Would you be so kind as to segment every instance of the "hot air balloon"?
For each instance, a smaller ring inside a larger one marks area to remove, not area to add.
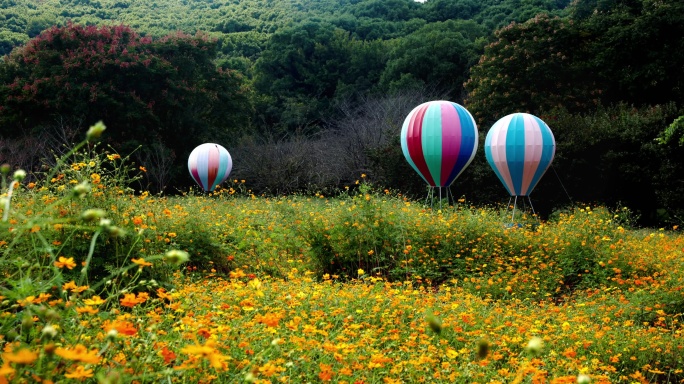
[[[537,117],[526,113],[515,113],[506,116],[497,121],[489,131],[486,137],[484,147],[487,160],[494,171],[512,197],[524,196],[528,197],[543,175],[550,165],[554,157],[556,147],[554,136],[547,124]]]
[[[232,169],[232,159],[228,151],[222,145],[211,143],[206,143],[198,146],[191,153],[188,160],[188,169],[193,179],[206,191],[213,191],[217,185],[221,183],[227,179]]]
[[[425,181],[432,187],[449,187],[470,163],[474,157],[478,146],[478,131],[475,121],[470,113],[459,104],[448,101],[439,100],[424,103],[414,108],[406,118],[403,124],[401,134],[401,145],[403,153],[408,162]]]

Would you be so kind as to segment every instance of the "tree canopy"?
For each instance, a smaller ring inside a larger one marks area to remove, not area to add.
[[[228,143],[234,140],[250,126],[251,106],[241,77],[231,71],[225,71],[215,66],[216,41],[203,34],[192,36],[179,33],[158,39],[140,36],[127,26],[84,26],[69,24],[64,27],[52,27],[11,53],[0,67],[0,135],[7,137],[50,131],[59,118],[77,119],[84,122],[103,120],[107,122],[109,139],[122,150],[131,149],[142,143],[144,147],[154,142],[160,142],[178,156],[188,153],[192,147],[208,139],[221,140]]]
[[[631,1],[615,1],[609,2],[580,1],[573,3],[571,16],[562,18],[540,15],[523,23],[514,23],[497,31],[495,40],[485,48],[478,64],[473,67],[466,88],[468,92],[467,103],[479,118],[489,121],[512,109],[537,113],[561,106],[573,111],[587,110],[601,104],[608,105],[622,101],[642,105],[650,105],[682,100],[682,88],[684,73],[684,25],[678,21],[684,14],[684,4],[676,0],[654,1],[649,0]]]

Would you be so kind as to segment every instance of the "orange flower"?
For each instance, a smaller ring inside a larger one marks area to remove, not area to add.
[[[562,353],[564,357],[570,358],[575,358],[577,354],[572,348],[568,348]]]
[[[124,298],[120,299],[120,304],[123,306],[127,307],[131,307],[131,308],[138,304],[138,301],[135,295],[135,294],[130,293],[124,295]]]
[[[3,353],[2,356],[4,362],[14,363],[22,365],[27,365],[32,363],[38,359],[38,353],[30,351],[29,349],[23,348],[11,353]]]
[[[77,313],[82,314],[86,313],[91,314],[95,314],[99,312],[98,310],[89,306],[83,306],[85,307],[80,307],[76,308]]]
[[[331,365],[320,363],[319,366],[321,370],[321,371],[318,376],[322,381],[331,381],[332,379],[332,375],[333,373]]]
[[[7,383],[6,379],[3,383],[2,379],[3,379],[7,376],[13,374],[16,370],[9,366],[9,361],[5,360],[3,365],[0,368],[0,384],[5,383]]]
[[[121,320],[117,320],[113,322],[106,321],[102,328],[108,332],[112,330],[116,330],[120,334],[128,336],[132,336],[137,334],[137,329],[134,324],[128,321]]]
[[[93,377],[93,370],[91,369],[86,369],[82,366],[78,365],[76,369],[70,372],[65,374],[66,379],[67,378],[78,379],[83,379]]]
[[[77,265],[74,260],[73,257],[65,258],[67,257],[60,256],[57,261],[54,262],[54,265],[59,268],[63,268],[65,267],[69,269],[70,270],[77,266]]]
[[[149,293],[147,292],[139,292],[137,296],[137,301],[138,299],[139,303],[143,303],[147,301],[149,298]]]
[[[157,291],[157,296],[161,299],[165,299],[171,301],[172,301],[172,296],[168,294],[164,288],[159,288]]]
[[[176,359],[176,356],[174,352],[169,350],[165,345],[162,350],[159,353],[163,358],[166,364],[168,364],[172,362],[172,361]]]
[[[267,362],[266,364],[258,368],[259,373],[267,377],[269,377],[279,373],[280,372],[285,371],[285,369],[274,364],[270,362]]]
[[[142,257],[138,259],[133,258],[132,261],[134,263],[140,266],[140,268],[147,266],[152,266],[153,264],[144,260]]]
[[[78,288],[77,287],[74,280],[71,281],[67,283],[63,284],[62,289],[66,291],[69,290]]]
[[[57,347],[55,351],[56,355],[68,360],[77,361],[90,364],[95,364],[99,363],[101,358],[98,355],[98,351],[95,349],[88,351],[86,347],[81,344],[77,344],[73,349]]]
[[[210,340],[204,345],[200,345],[198,344],[185,347],[181,350],[185,354],[203,357],[209,361],[211,366],[217,369],[224,368],[224,361],[229,359],[229,357],[224,356],[219,353],[219,351],[214,348],[214,342]]]

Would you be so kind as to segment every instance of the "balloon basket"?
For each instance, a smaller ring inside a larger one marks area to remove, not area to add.
[[[454,196],[449,187],[436,187],[430,186],[426,197],[425,204],[426,206],[430,205],[430,208],[435,208],[435,205],[438,204],[438,208],[441,210],[445,202],[446,207],[452,206],[456,206],[457,202]],[[437,203],[434,201],[437,200]]]
[[[511,214],[511,221],[507,227],[522,227],[522,223],[516,223],[515,220],[516,213],[520,214],[524,214],[528,209],[531,210],[533,217],[538,218],[535,211],[529,195],[527,196],[514,196],[510,197],[504,215],[508,217],[509,209]],[[521,206],[518,205],[519,201],[518,197],[521,197],[520,202]],[[513,204],[510,203],[513,202]]]

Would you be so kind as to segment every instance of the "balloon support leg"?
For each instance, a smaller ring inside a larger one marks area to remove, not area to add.
[[[506,209],[506,213],[511,205],[511,200],[513,200],[512,211],[511,221],[511,225],[515,225],[515,217],[518,200],[518,195],[510,198]],[[522,209],[517,210],[525,212],[527,209],[527,204],[529,202],[529,207],[532,212],[533,216],[537,217],[536,216],[536,212],[531,201],[529,196],[522,196],[521,202],[523,206]],[[525,197],[527,197],[527,203],[525,201]]]
[[[435,197],[439,198],[439,209],[441,210],[443,207],[443,200],[446,199],[446,205],[448,206],[453,203],[454,206],[456,203],[454,196],[449,187],[434,187],[430,186],[426,197],[425,204],[427,206],[429,201],[429,206],[434,209],[435,201],[434,203]],[[438,189],[438,196],[435,196],[435,189]],[[442,190],[442,189],[444,189],[444,195]]]

